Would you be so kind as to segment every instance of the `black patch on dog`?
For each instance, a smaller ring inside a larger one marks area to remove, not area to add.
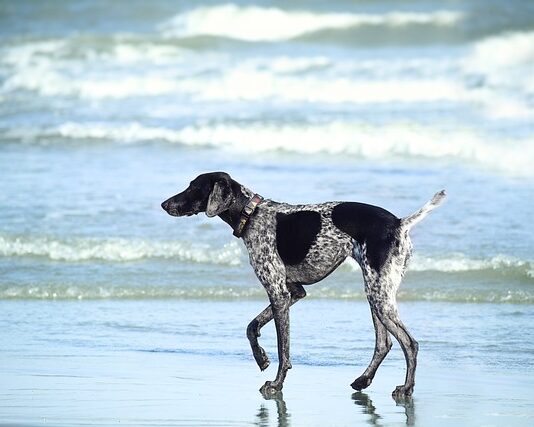
[[[321,217],[319,213],[314,211],[299,211],[294,213],[288,214],[278,213],[276,217],[277,221],[276,232],[277,250],[283,262],[288,265],[296,265],[303,261],[321,228]]]
[[[377,271],[379,271],[386,261],[390,249],[396,240],[396,232],[400,225],[400,219],[383,208],[362,203],[352,202],[344,202],[334,207],[332,213],[332,221],[337,228],[349,235],[361,245],[366,243],[367,251],[367,257],[370,267]]]

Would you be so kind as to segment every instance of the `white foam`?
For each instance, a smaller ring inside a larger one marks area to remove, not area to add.
[[[464,58],[446,55],[432,56],[363,56],[334,58],[319,55],[307,56],[248,56],[239,61],[221,52],[200,55],[157,39],[150,41],[135,36],[113,36],[105,46],[97,40],[85,39],[81,36],[43,41],[22,41],[0,48],[0,62],[4,79],[0,88],[0,95],[4,100],[14,92],[28,90],[47,97],[76,97],[89,100],[123,99],[131,97],[162,97],[175,99],[178,105],[212,102],[257,102],[370,105],[374,104],[443,103],[486,113],[490,118],[534,120],[534,112],[530,100],[534,92],[534,74],[531,67],[534,62],[534,32],[515,32],[492,37],[474,43]],[[395,14],[373,15],[375,19],[396,22],[438,19],[440,11],[427,14]],[[241,7],[225,5],[205,9],[217,15],[232,10],[244,19],[251,13],[270,13],[271,9]],[[307,11],[321,23],[323,16],[335,16],[339,14],[314,14]],[[300,13],[275,10],[292,18]],[[195,9],[182,16],[198,13],[204,9]],[[357,14],[342,14],[356,19]],[[168,105],[167,101],[154,104]],[[239,26],[229,23],[231,29]]]
[[[103,123],[80,123],[68,122],[58,126],[44,129],[16,128],[5,132],[7,137],[30,141],[39,141],[57,138],[81,140],[90,139],[110,140],[120,143],[142,141],[161,141],[201,147],[212,147],[241,152],[258,152],[281,151],[310,154],[342,154],[371,159],[416,159],[421,158],[450,161],[458,161],[514,175],[531,176],[534,172],[532,165],[534,161],[534,142],[532,138],[507,140],[503,138],[493,141],[489,136],[477,134],[472,129],[431,127],[413,123],[392,123],[385,126],[371,126],[366,124],[337,121],[323,124],[270,124],[266,123],[232,124],[220,124],[189,126],[179,129],[145,126],[135,122],[123,124]]]
[[[520,118],[534,120],[534,112],[526,98],[534,96],[534,32],[513,32],[487,38],[473,44],[470,54],[460,63],[465,73],[477,75],[483,80],[486,90],[481,90],[484,107],[492,118]]]
[[[427,257],[415,254],[410,261],[408,270],[414,272],[429,272],[456,273],[477,272],[490,270],[503,272],[518,272],[530,279],[534,279],[534,261],[530,261],[507,255],[501,254],[486,258],[473,258],[461,253],[452,253],[431,257]],[[353,271],[361,270],[355,260],[350,259],[344,262],[343,268]]]
[[[115,262],[124,262],[155,258],[174,259],[184,262],[233,266],[241,265],[247,261],[245,251],[236,240],[219,247],[206,244],[183,241],[154,241],[139,239],[111,238],[71,238],[63,239],[33,236],[23,237],[0,235],[0,256],[9,257],[44,257],[54,261],[77,262],[96,260]],[[415,254],[410,263],[409,270],[417,272],[429,272],[458,273],[491,270],[504,272],[509,271],[517,272],[531,279],[534,279],[534,262],[511,256],[501,254],[486,258],[473,258],[461,253],[452,253],[427,257]],[[343,269],[353,271],[359,270],[358,264],[349,258],[343,265]]]
[[[309,33],[327,29],[340,29],[365,25],[380,26],[402,26],[420,24],[431,24],[443,26],[450,26],[459,22],[464,17],[461,12],[446,10],[441,10],[430,12],[408,12],[400,11],[381,14],[335,13],[325,13],[302,11],[288,11],[272,7],[268,8],[253,6],[239,6],[232,4],[227,4],[208,7],[199,7],[178,15],[160,25],[161,31],[166,35],[172,37],[183,37],[205,35],[226,37],[250,41],[276,41],[294,38]]]
[[[236,100],[254,101],[265,100],[275,100],[279,102],[302,102],[334,104],[339,103],[364,104],[400,102],[433,102],[437,101],[460,102],[468,100],[468,94],[461,84],[445,77],[425,78],[407,78],[391,77],[380,80],[372,79],[359,79],[355,77],[310,75],[302,76],[280,75],[268,69],[258,69],[244,64],[228,69],[222,77],[207,79],[191,79],[182,82],[181,91],[191,93],[201,100],[213,101]]]
[[[92,49],[84,50],[84,55],[72,56],[77,40],[23,43],[3,49],[0,61],[8,65],[10,70],[0,89],[5,95],[22,90],[29,90],[48,97],[77,97],[90,100],[121,99],[132,97],[168,97],[189,102],[255,102],[349,104],[447,103],[481,105],[491,116],[529,118],[533,113],[524,100],[516,97],[514,93],[499,93],[490,88],[467,88],[462,78],[455,78],[451,71],[459,65],[449,59],[434,60],[427,58],[334,60],[323,56],[307,56],[293,57],[281,56],[250,58],[236,63],[221,55],[211,54],[201,58],[170,46],[146,43],[120,41],[103,51]],[[474,74],[483,62],[483,58],[463,63],[463,73]],[[499,81],[516,81],[506,78],[507,73]],[[524,89],[517,88],[518,94]]]
[[[151,141],[165,141],[175,143],[182,143],[181,132],[166,128],[144,126],[136,122],[122,125],[115,125],[111,123],[101,122],[86,124],[67,122],[55,128],[44,130],[40,135],[47,136],[60,136],[64,138],[81,139],[95,139],[110,140],[120,142]]]
[[[0,236],[0,255],[7,257],[23,257],[34,256],[43,257],[53,260],[71,262],[79,262],[91,260],[99,260],[117,262],[133,261],[151,258],[175,259],[186,262],[229,265],[240,265],[242,251],[236,241],[217,248],[206,244],[175,241],[167,241],[159,242],[137,239],[109,238],[105,239],[91,238],[71,238],[62,240],[54,238],[42,237],[20,237]]]
[[[0,62],[6,64],[13,66],[34,65],[39,62],[39,58],[44,58],[57,57],[59,53],[64,49],[67,44],[65,40],[54,39],[54,40],[26,42],[9,47],[5,47],[1,49],[2,56],[1,54]]]
[[[167,65],[168,64],[178,65],[185,61],[186,50],[175,46],[164,45],[153,43],[131,43],[119,42],[114,44],[112,50],[99,55],[98,60],[106,60],[113,64],[117,63],[125,65],[144,64],[150,63],[153,66]]]
[[[505,33],[500,35],[487,38],[475,43],[472,47],[471,53],[465,60],[464,65],[467,70],[475,72],[490,73],[496,70],[508,69],[520,66],[532,66],[534,62],[534,31],[532,32],[519,32]],[[534,86],[529,86],[528,90],[533,90]],[[529,76],[532,77],[532,72]]]
[[[91,284],[82,285],[78,284],[34,284],[13,286],[0,284],[0,300],[5,299],[76,299],[80,300],[87,299],[158,299],[162,298],[195,299],[218,299],[222,300],[252,298],[265,298],[265,292],[258,286],[250,287],[227,287],[223,286],[211,287],[202,286],[198,287],[177,287],[161,285],[143,285],[139,286],[133,285],[115,285],[99,286]]]
[[[460,272],[490,270],[524,269],[528,277],[532,277],[532,270],[534,263],[514,257],[500,254],[486,259],[476,258],[472,258],[460,253],[450,254],[450,255],[431,258],[415,255],[410,266],[410,270],[418,271]]]
[[[163,298],[220,300],[237,299],[265,299],[265,293],[261,286],[200,286],[196,287],[186,286],[146,285],[111,285],[100,286],[92,284],[51,284],[40,284],[14,285],[0,284],[0,300],[10,299],[155,299]],[[426,301],[437,301],[483,303],[498,303],[533,304],[534,296],[530,290],[509,289],[505,287],[501,289],[492,287],[486,290],[469,288],[445,288],[438,290],[421,286],[401,288],[398,295],[399,300]],[[308,298],[352,300],[366,300],[365,294],[362,289],[353,284],[348,287],[323,285],[313,289]]]
[[[141,72],[132,72],[130,61],[137,61],[145,55],[145,48],[120,46],[107,55],[108,66],[115,71],[102,74],[101,69],[93,69],[91,65],[98,61],[83,59],[74,61],[57,59],[53,56],[41,55],[39,50],[22,47],[14,49],[9,55],[16,58],[19,50],[23,53],[20,61],[13,59],[14,70],[2,85],[2,92],[30,90],[45,96],[73,96],[89,99],[118,99],[137,96],[170,96],[191,98],[198,101],[256,101],[275,100],[279,102],[347,103],[362,104],[400,102],[434,102],[438,101],[459,102],[469,100],[469,95],[461,84],[443,76],[403,77],[390,74],[381,79],[371,78],[363,79],[354,77],[361,74],[361,67],[380,69],[387,65],[383,62],[374,62],[367,67],[365,63],[338,65],[342,74],[333,73],[327,76],[316,73],[301,74],[309,70],[325,68],[332,65],[331,60],[321,56],[293,58],[282,56],[261,61],[254,59],[237,64],[221,63],[218,57],[203,60],[207,64],[199,64],[197,58],[192,58],[186,69],[185,75],[179,75],[177,70],[183,69],[183,58],[167,59],[175,68],[157,67],[155,63],[146,62],[150,66]],[[411,67],[411,62],[395,64],[400,74],[403,66]],[[194,72],[204,68],[212,72],[199,76]],[[161,58],[158,52],[154,57]]]
[[[95,40],[91,40],[81,36],[74,36],[69,38],[34,41],[26,41],[7,45],[1,49],[0,63],[18,67],[25,65],[38,66],[51,59],[68,61],[75,60],[99,61],[98,65],[103,68],[110,63],[121,63],[127,65],[150,62],[154,66],[182,60],[186,50],[180,47],[128,37],[115,36],[104,46]]]
[[[121,98],[132,96],[151,96],[164,95],[178,91],[180,87],[176,80],[176,72],[163,72],[159,69],[169,64],[179,68],[185,59],[182,49],[171,46],[134,41],[128,42],[113,41],[111,46],[103,48],[99,46],[80,50],[78,43],[82,42],[76,38],[68,39],[21,43],[6,47],[0,50],[0,62],[11,69],[1,87],[2,91],[7,92],[23,89],[37,92],[45,96],[77,96],[88,99]],[[157,71],[146,74],[147,65]],[[133,66],[139,66],[133,71]]]
[[[7,91],[23,89],[35,91],[45,96],[77,96],[90,99],[114,98],[118,99],[133,96],[148,96],[167,95],[178,90],[179,86],[174,79],[165,77],[124,75],[119,78],[112,76],[105,77],[85,75],[78,78],[68,78],[59,71],[44,65],[40,67],[27,68],[7,79],[2,88]]]

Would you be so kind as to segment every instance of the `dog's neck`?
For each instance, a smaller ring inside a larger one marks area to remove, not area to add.
[[[232,179],[232,189],[234,196],[234,201],[228,210],[227,210],[218,215],[221,219],[232,227],[233,230],[236,230],[239,225],[241,218],[241,214],[244,208],[248,203],[255,193],[250,190]]]

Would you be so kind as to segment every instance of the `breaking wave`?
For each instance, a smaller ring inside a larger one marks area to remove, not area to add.
[[[486,258],[472,258],[460,253],[453,253],[426,257],[415,255],[409,267],[410,281],[399,290],[399,299],[418,301],[486,302],[497,303],[534,303],[534,265],[532,261],[505,255],[498,255]],[[116,238],[83,238],[21,237],[2,235],[0,239],[0,258],[12,259],[39,258],[52,261],[72,264],[81,263],[108,263],[113,270],[113,264],[128,262],[145,262],[153,260],[203,264],[217,266],[221,273],[232,274],[228,269],[236,266],[245,267],[247,263],[245,251],[237,240],[220,246],[184,241],[157,241]],[[178,285],[146,283],[112,283],[102,284],[102,280],[88,283],[69,283],[48,281],[12,283],[7,280],[0,284],[0,299],[148,299],[161,298],[226,300],[231,299],[262,299],[266,296],[263,288],[254,281],[249,285],[237,280],[237,286],[217,285],[218,279],[216,273],[212,279],[206,278],[206,284],[189,285],[183,284]],[[310,288],[309,294],[311,298],[364,300],[363,288],[347,278],[359,272],[359,266],[351,259],[343,264],[337,280]],[[455,279],[451,282],[446,275],[454,275]]]
[[[200,7],[177,15],[160,26],[161,32],[170,37],[215,36],[251,41],[277,41],[291,39],[302,35],[329,29],[341,29],[360,26],[380,26],[393,27],[413,25],[430,24],[438,26],[451,26],[461,21],[463,17],[461,12],[445,10],[429,12],[409,12],[399,11],[380,14],[338,13],[322,13],[306,11],[291,11],[274,8],[268,8],[253,6],[242,7],[232,4],[207,7]]]
[[[528,93],[534,93],[534,78],[531,68],[534,61],[534,31],[529,32],[512,32],[490,37],[482,40],[476,43],[472,46],[471,53],[463,62],[465,69],[470,72],[480,73],[486,76],[489,80],[489,85],[518,85]],[[496,56],[495,52],[501,52]],[[515,79],[520,78],[519,82]]]
[[[11,93],[23,90],[35,92],[47,97],[77,97],[90,100],[111,99],[118,100],[135,97],[183,97],[191,102],[224,101],[259,101],[275,99],[279,102],[319,102],[327,104],[349,103],[354,104],[378,104],[390,102],[414,103],[419,102],[457,102],[472,101],[473,97],[460,81],[455,81],[441,71],[448,65],[426,61],[365,61],[334,64],[328,59],[320,56],[295,58],[281,56],[272,58],[248,60],[238,64],[225,62],[224,58],[209,58],[201,62],[197,57],[189,56],[191,62],[184,66],[184,55],[153,52],[154,57],[148,64],[152,66],[138,73],[132,73],[132,64],[127,61],[137,61],[153,50],[140,47],[126,46],[113,50],[106,59],[94,51],[95,58],[64,59],[54,54],[54,43],[48,42],[13,47],[3,52],[5,58],[0,60],[9,65],[10,73],[0,87],[2,92]],[[114,71],[105,73],[93,64],[103,63]],[[384,70],[381,80],[371,75],[374,68]],[[157,66],[161,54],[169,64]],[[324,68],[332,68],[326,76],[321,73]]]
[[[177,261],[228,266],[238,266],[246,263],[246,254],[240,243],[235,241],[219,246],[187,241],[156,241],[137,239],[113,238],[71,238],[61,239],[50,237],[25,237],[0,235],[0,257],[42,257],[53,261],[74,262],[95,261],[126,262],[147,259],[170,259]],[[460,253],[454,253],[425,257],[415,254],[411,262],[409,270],[415,272],[463,273],[484,272],[495,272],[501,274],[519,276],[529,281],[534,281],[534,265],[531,261],[505,255],[498,255],[486,258],[472,258]],[[344,263],[343,270],[358,270],[359,268],[355,261],[351,260]]]
[[[425,272],[471,274],[478,274],[484,277],[488,276],[497,275],[509,277],[516,277],[525,282],[534,283],[534,262],[511,256],[501,254],[486,258],[472,258],[460,253],[453,253],[451,254],[438,255],[431,257],[425,257],[415,254],[411,260],[408,270],[410,272],[421,273]],[[352,260],[345,262],[344,268],[352,270],[359,270],[359,266]]]
[[[461,63],[464,73],[475,76],[485,89],[493,91],[485,95],[486,101],[485,109],[489,111],[491,117],[498,118],[521,118],[533,120],[534,116],[529,99],[534,95],[534,74],[531,67],[534,62],[534,32],[509,32],[484,39],[473,44],[470,53]],[[499,52],[498,56],[494,52]]]
[[[288,57],[280,54],[248,57],[239,62],[229,61],[227,56],[215,54],[200,55],[171,43],[156,39],[147,40],[134,36],[115,36],[102,39],[78,36],[65,39],[23,40],[0,48],[0,75],[0,93],[7,96],[25,91],[34,92],[46,97],[71,97],[89,100],[120,100],[139,97],[163,98],[168,106],[167,98],[189,103],[224,102],[252,102],[348,104],[352,105],[426,103],[464,104],[475,106],[491,118],[528,120],[534,117],[529,99],[534,91],[534,78],[530,72],[534,54],[534,32],[514,32],[501,34],[473,42],[459,58],[418,56],[390,58],[345,57],[338,60],[322,55]],[[387,15],[377,15],[386,20]]]
[[[215,148],[241,152],[282,152],[312,154],[348,155],[366,159],[428,159],[449,161],[454,160],[513,175],[533,176],[534,142],[532,138],[491,141],[490,137],[477,134],[470,129],[429,127],[413,123],[392,123],[382,127],[356,123],[336,122],[321,124],[269,124],[263,123],[241,124],[221,124],[190,126],[178,129],[142,125],[138,123],[121,124],[103,123],[77,123],[69,122],[55,127],[40,129],[13,129],[5,132],[6,137],[34,143],[53,143],[59,139],[70,141],[108,140],[125,143],[153,141],[181,144],[188,146]]]
[[[121,238],[77,238],[59,239],[47,237],[16,237],[0,236],[0,256],[9,257],[43,257],[51,260],[69,262],[98,261],[121,262],[135,261],[154,258],[171,259],[180,261],[235,266],[240,264],[242,251],[236,242],[232,242],[221,247],[214,247],[207,244],[175,241],[166,241],[132,240]]]
[[[265,291],[260,285],[231,287],[227,286],[214,286],[180,287],[160,285],[110,285],[106,286],[71,284],[42,284],[18,285],[0,284],[0,300],[13,299],[33,299],[37,300],[48,299],[71,300],[96,299],[193,299],[206,300],[265,299]],[[401,288],[398,295],[398,300],[413,301],[462,302],[469,303],[501,303],[534,304],[534,290],[528,289],[512,289],[502,285],[501,289],[493,287],[487,290],[466,288],[443,288],[439,290],[422,287]],[[366,297],[359,286],[355,285],[351,288],[343,287],[316,286],[308,290],[308,297],[316,299],[355,300],[365,301]]]

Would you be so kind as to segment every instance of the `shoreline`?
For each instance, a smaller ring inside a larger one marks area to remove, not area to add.
[[[534,401],[530,396],[534,381],[518,375],[487,376],[486,372],[466,371],[445,371],[424,365],[419,368],[414,396],[404,401],[395,401],[390,393],[403,374],[403,364],[384,365],[380,368],[372,385],[364,392],[356,392],[348,386],[360,368],[297,365],[289,374],[282,394],[266,401],[258,391],[260,385],[274,374],[274,368],[260,374],[251,359],[249,363],[228,358],[154,353],[115,352],[104,355],[62,357],[61,368],[52,357],[33,358],[34,367],[10,374],[2,382],[9,385],[0,412],[0,426],[81,425],[116,425],[261,426],[319,426],[323,425],[344,426],[364,424],[389,425],[477,426],[505,424],[511,426],[526,425],[525,421],[534,419]]]
[[[362,392],[351,390],[350,384],[366,366],[372,354],[374,339],[367,303],[309,301],[292,308],[292,361],[281,399],[265,400],[258,390],[264,382],[274,378],[277,366],[274,327],[262,330],[261,341],[271,359],[271,367],[261,373],[253,360],[244,332],[246,322],[264,303],[257,301],[225,302],[195,301],[117,301],[44,304],[40,301],[4,302],[0,304],[0,340],[3,344],[0,363],[0,426],[80,426],[84,425],[199,426],[349,426],[369,424],[380,426],[525,426],[534,422],[534,380],[529,355],[533,353],[529,342],[507,349],[519,338],[513,332],[518,323],[529,323],[531,316],[524,306],[429,303],[400,304],[401,314],[421,344],[414,396],[405,402],[397,402],[390,396],[393,389],[404,380],[405,364],[401,350],[396,343],[379,370],[371,386]],[[508,341],[491,342],[488,336],[503,340],[495,331],[509,335]]]

